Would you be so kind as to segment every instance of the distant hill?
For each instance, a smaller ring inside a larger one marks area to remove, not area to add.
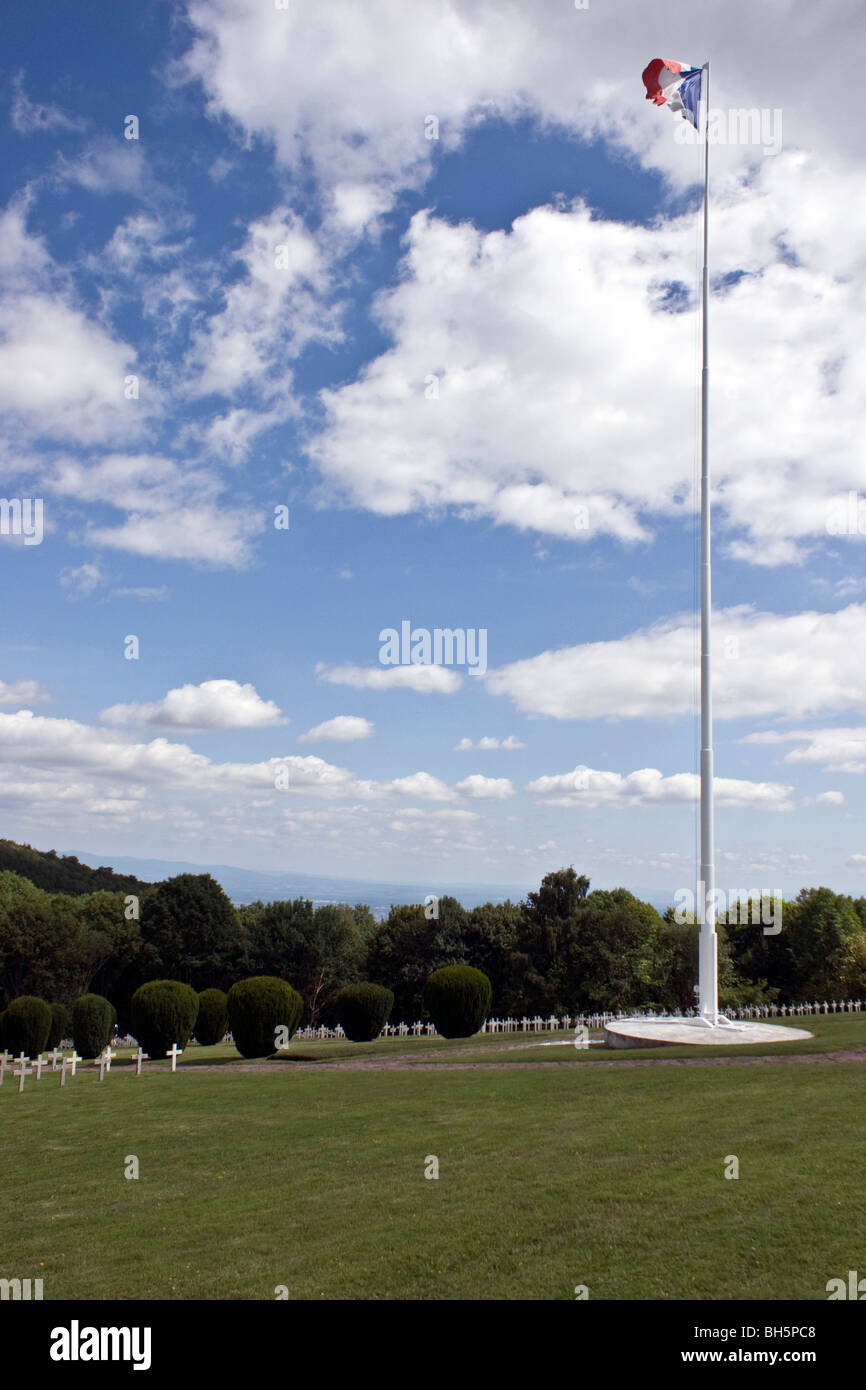
[[[134,893],[147,885],[135,876],[116,873],[113,869],[105,866],[92,867],[75,857],[58,855],[56,851],[40,851],[27,844],[21,844],[5,839],[0,839],[0,871],[12,871],[29,880],[39,888],[51,892],[61,892],[76,896],[103,890]]]
[[[309,897],[316,904],[344,902],[366,904],[376,916],[386,916],[392,904],[422,903],[427,894],[452,895],[468,908],[490,901],[519,900],[536,884],[465,885],[450,883],[394,883],[312,875],[299,871],[250,870],[231,866],[115,856],[115,865],[126,872],[135,872],[150,881],[158,881],[182,873],[211,874],[235,904]],[[75,852],[85,862],[97,863],[99,857],[81,849]]]

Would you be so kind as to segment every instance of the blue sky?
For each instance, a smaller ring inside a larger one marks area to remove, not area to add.
[[[820,90],[822,54],[863,45],[846,0],[822,8],[819,51],[812,6],[734,3],[702,16],[685,4],[513,4],[326,0],[317,8],[242,0],[166,3],[132,7],[70,2],[7,18],[0,319],[3,497],[45,499],[42,543],[0,536],[5,622],[0,648],[0,834],[46,847],[429,883],[530,884],[561,863],[658,897],[693,881],[696,807],[695,542],[699,150],[678,139],[679,117],[644,102],[640,71],[657,52],[714,64],[714,106],[779,111],[780,143],[728,137],[713,149],[712,445],[715,486],[717,833],[719,886],[794,890],[813,882],[861,893],[866,876],[861,829],[866,748],[862,535],[834,523],[842,499],[861,489],[863,144],[856,118],[802,90],[804,62]],[[487,630],[487,670],[396,668],[381,665],[379,633],[408,619],[417,629]],[[291,509],[287,531],[272,524],[279,505]]]

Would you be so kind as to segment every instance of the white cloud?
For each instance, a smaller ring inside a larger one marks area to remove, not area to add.
[[[262,700],[251,684],[242,684],[230,679],[214,679],[197,685],[189,684],[168,691],[161,701],[153,703],[118,704],[103,710],[99,717],[101,724],[117,727],[150,727],[202,731],[219,729],[268,728],[288,722],[274,702]]]
[[[124,139],[121,128],[117,139],[102,137],[93,141],[80,155],[70,159],[60,153],[56,167],[56,177],[60,182],[76,184],[97,195],[116,193],[135,195],[144,194],[152,185],[144,152],[139,141]]]
[[[254,387],[265,398],[279,398],[285,410],[292,379],[286,363],[297,357],[310,342],[335,343],[341,339],[337,309],[329,307],[325,299],[330,285],[327,262],[318,242],[289,210],[280,208],[248,225],[246,238],[235,258],[243,264],[245,274],[225,289],[223,308],[210,316],[194,335],[186,363],[186,378],[189,389],[201,395],[215,394],[229,397],[242,388]]]
[[[363,368],[355,381],[321,392],[326,423],[309,450],[335,496],[385,515],[447,510],[581,543],[609,534],[626,543],[650,539],[656,519],[687,513],[693,506],[695,313],[670,312],[666,292],[677,284],[694,306],[694,215],[644,228],[605,221],[580,208],[540,207],[517,219],[510,232],[452,225],[421,211],[411,222],[402,275],[377,301],[376,318],[393,345]],[[725,388],[713,395],[713,430],[726,446],[714,456],[717,534],[740,560],[763,565],[797,562],[812,545],[827,545],[834,498],[857,486],[861,470],[856,441],[866,350],[856,325],[866,302],[859,278],[860,233],[866,236],[866,196],[859,173],[823,169],[793,153],[768,162],[754,181],[721,190],[714,234],[715,273],[741,276],[713,298],[713,366]],[[840,250],[832,218],[838,176],[844,179],[851,234]],[[753,344],[763,343],[760,371],[755,369]],[[671,420],[689,421],[671,434]],[[438,394],[427,398],[432,377]]]
[[[23,73],[18,72],[13,80],[13,89],[14,93],[11,111],[11,124],[20,135],[28,135],[38,132],[62,129],[74,131],[83,129],[85,124],[82,120],[68,116],[57,106],[52,103],[33,102],[25,94],[23,82]]]
[[[37,716],[25,709],[13,714],[0,714],[0,759],[19,771],[23,781],[37,771],[47,785],[63,785],[70,770],[77,770],[115,786],[120,782],[128,796],[130,785],[141,784],[206,793],[274,790],[278,770],[285,767],[289,773],[289,790],[334,794],[355,785],[352,773],[313,756],[284,755],[256,763],[217,763],[184,745],[159,736],[145,743],[132,741],[117,733],[70,720]]]
[[[818,729],[807,731],[766,731],[753,733],[742,739],[744,743],[767,745],[781,745],[789,742],[797,745],[786,753],[784,761],[789,764],[816,764],[824,766],[828,771],[851,773],[866,773],[866,727]],[[839,794],[826,792],[825,796]]]
[[[510,780],[506,778],[491,778],[476,773],[456,783],[456,790],[476,800],[502,800],[514,795],[514,788]]]
[[[369,197],[390,195],[424,181],[439,150],[455,148],[467,130],[488,115],[537,114],[539,121],[610,141],[684,179],[695,174],[694,153],[675,143],[676,118],[648,107],[640,77],[643,64],[662,47],[657,14],[637,0],[581,13],[572,5],[540,6],[533,0],[415,0],[410,8],[399,0],[331,0],[324,6],[276,8],[259,0],[192,0],[188,12],[197,36],[176,72],[177,80],[196,78],[204,85],[210,115],[233,123],[248,144],[255,136],[271,143],[280,163],[298,171],[307,160],[323,188],[351,203],[351,189],[370,188]],[[831,3],[822,8],[820,43],[815,42],[814,14],[775,0],[756,10],[749,0],[730,0],[722,10],[697,13],[690,0],[667,0],[664,32],[677,35],[684,60],[700,62],[708,51],[724,78],[724,102],[738,108],[762,104],[784,108],[784,142],[862,151],[857,85],[837,82],[838,53],[855,65],[863,58],[866,41],[847,4]],[[764,157],[753,148],[718,146],[714,166],[721,171]],[[802,62],[807,51],[814,90],[833,90],[834,100],[823,105],[802,102]],[[628,31],[628,61],[611,65],[609,54],[623,52],[622,34]]]
[[[658,769],[646,768],[627,774],[581,768],[571,772],[540,777],[529,783],[527,789],[545,800],[549,805],[594,807],[607,804],[640,805],[694,803],[699,797],[700,781],[695,773],[680,773],[665,777]],[[784,811],[792,809],[793,786],[769,782],[758,782],[716,777],[714,783],[716,804],[740,807],[755,806],[763,809]]]
[[[48,693],[41,688],[38,682],[31,680],[23,680],[10,684],[0,680],[0,705],[16,704],[23,701],[34,702],[43,702],[51,698]]]
[[[359,689],[387,690],[392,689],[410,689],[419,693],[434,693],[451,694],[462,686],[461,677],[452,669],[437,665],[410,664],[397,666],[362,667],[348,664],[329,668],[323,665],[316,667],[319,678],[335,684],[343,684]]]
[[[395,779],[386,785],[387,789],[403,795],[415,797],[426,800],[449,800],[454,798],[454,791],[442,780],[424,771],[420,771],[405,777]]]
[[[525,745],[513,735],[501,740],[493,736],[483,736],[475,743],[468,737],[462,738],[453,751],[481,751],[504,750],[510,751],[522,749]]]
[[[714,620],[714,713],[720,719],[773,716],[796,718],[822,710],[866,709],[861,653],[866,643],[866,605],[852,605],[835,613],[807,612],[786,616],[759,612],[746,605],[718,612]],[[522,712],[564,719],[674,718],[695,710],[695,620],[676,616],[617,639],[563,648],[510,664],[488,674],[487,683],[492,694],[509,696]]]
[[[371,737],[374,732],[374,726],[371,721],[359,716],[338,715],[313,727],[299,737],[298,741],[304,743],[327,741],[353,741]]]
[[[190,560],[211,567],[241,568],[249,562],[251,538],[265,529],[265,513],[237,500],[229,504],[224,500],[225,484],[207,468],[186,465],[158,455],[106,455],[90,466],[70,458],[59,459],[46,472],[46,481],[55,492],[81,502],[108,505],[127,512],[126,518],[115,526],[89,521],[82,538],[89,543],[152,557]]]
[[[827,791],[819,794],[815,799],[818,804],[835,806],[844,804],[845,798],[843,793],[836,791]]]
[[[87,597],[105,582],[105,577],[103,571],[98,563],[86,562],[77,567],[69,567],[60,572],[60,586],[66,591],[70,598],[77,599]]]

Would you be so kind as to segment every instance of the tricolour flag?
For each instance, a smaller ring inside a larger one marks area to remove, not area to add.
[[[666,59],[653,59],[644,70],[642,76],[646,89],[646,97],[657,105],[668,104],[672,111],[681,111],[684,118],[690,121],[695,128],[699,129],[698,106],[701,95],[701,83],[702,69]]]

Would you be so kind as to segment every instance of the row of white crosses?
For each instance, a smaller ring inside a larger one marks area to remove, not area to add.
[[[60,1062],[60,1085],[65,1087],[67,1072],[75,1077],[78,1062],[83,1061],[74,1048],[69,1059],[55,1046],[50,1057],[45,1060],[40,1053],[33,1061],[21,1051],[17,1058],[4,1049],[0,1053],[0,1087],[3,1083],[6,1067],[13,1062],[18,1063],[18,1070],[12,1069],[12,1075],[19,1080],[18,1093],[23,1092],[26,1077],[35,1074],[37,1080],[41,1080],[43,1069],[50,1067],[51,1072],[56,1072]],[[111,1071],[111,1062],[117,1056],[109,1044],[97,1058],[100,1081],[104,1081],[106,1073]],[[174,1042],[165,1055],[171,1059],[171,1072],[176,1072],[177,1059],[184,1052]],[[139,1046],[132,1059],[136,1065],[136,1075],[141,1075],[143,1060],[150,1060],[149,1055]]]

